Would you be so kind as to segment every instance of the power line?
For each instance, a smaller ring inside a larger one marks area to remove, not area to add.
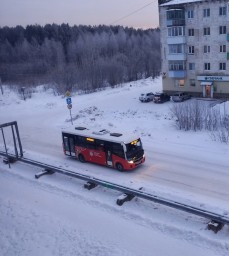
[[[147,7],[156,1],[153,1],[136,10],[118,19],[111,23],[110,25],[112,25],[118,22],[119,21],[124,19],[138,12]]]

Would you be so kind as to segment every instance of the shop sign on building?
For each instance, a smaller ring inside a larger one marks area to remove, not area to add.
[[[200,81],[219,81],[223,82],[225,81],[229,81],[229,76],[197,76],[197,80]]]

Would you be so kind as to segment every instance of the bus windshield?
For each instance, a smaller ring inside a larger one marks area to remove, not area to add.
[[[142,144],[140,138],[136,140],[135,140],[130,143],[126,144],[126,150],[127,148],[126,154],[127,158],[130,158],[135,156],[138,152],[143,150]]]

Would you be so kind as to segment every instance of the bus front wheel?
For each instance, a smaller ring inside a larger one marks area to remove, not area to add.
[[[78,158],[81,163],[85,163],[85,159],[83,155],[81,153],[78,157]]]
[[[123,165],[119,163],[117,163],[116,166],[117,170],[121,172],[124,171]]]

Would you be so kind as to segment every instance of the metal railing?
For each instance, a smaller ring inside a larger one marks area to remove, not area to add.
[[[57,167],[36,161],[26,158],[23,157],[16,159],[24,163],[38,167],[39,167],[52,173],[54,172],[58,173],[75,178],[98,185],[124,193],[130,196],[137,197],[151,201],[179,210],[209,219],[216,222],[225,224],[229,224],[229,217],[199,208],[188,205],[174,201],[163,198],[152,194],[147,193],[141,190],[134,189],[117,184],[99,179],[86,175],[74,172],[58,167]],[[10,155],[0,151],[1,156],[7,157]],[[14,156],[9,156],[12,157]]]

